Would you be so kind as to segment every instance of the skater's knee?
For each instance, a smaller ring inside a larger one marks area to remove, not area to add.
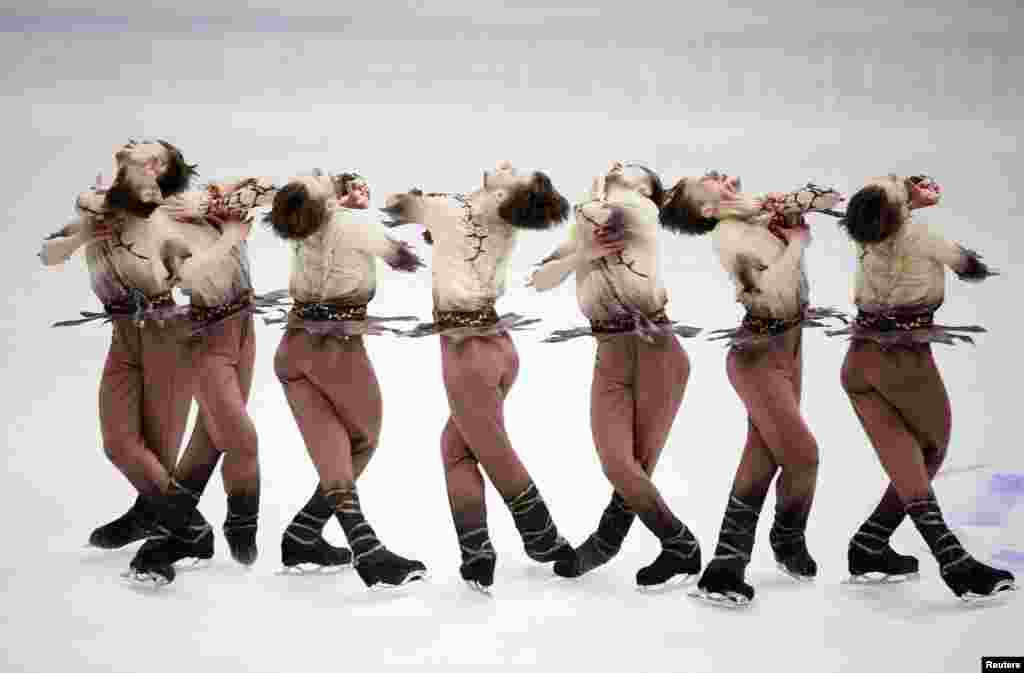
[[[602,456],[602,470],[608,480],[616,490],[625,497],[627,493],[635,492],[638,483],[646,480],[646,474],[640,465],[632,456],[624,455]]]
[[[812,452],[809,447],[805,450],[800,452],[795,452],[791,455],[787,456],[785,461],[780,464],[784,471],[788,471],[792,474],[805,473],[817,473],[820,463],[820,459],[815,445]]]
[[[224,439],[223,448],[229,454],[233,453],[245,457],[256,458],[258,455],[258,448],[259,442],[257,433],[255,427],[251,422],[240,422],[232,437]]]

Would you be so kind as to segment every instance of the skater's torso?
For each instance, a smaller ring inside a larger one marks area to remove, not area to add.
[[[957,246],[930,232],[925,224],[909,220],[897,233],[881,243],[857,246],[858,264],[855,277],[854,302],[858,307],[873,310],[895,307],[918,306],[937,306],[943,302],[945,287],[945,269],[941,260],[946,257],[956,260],[960,255]]]
[[[423,196],[424,222],[433,238],[433,255],[432,272],[434,309],[440,311],[479,311],[491,306],[505,293],[509,262],[516,243],[516,232],[511,224],[496,218],[484,219],[472,213],[467,196],[461,195]]]
[[[736,289],[735,300],[743,305],[751,315],[770,318],[791,318],[800,314],[809,301],[809,285],[802,256],[799,263],[787,269],[772,266],[786,253],[787,245],[758,220],[743,220],[735,218],[726,218],[719,222],[712,234],[714,247]]]
[[[376,289],[376,263],[370,242],[372,224],[366,212],[338,207],[333,215],[321,229],[307,238],[292,243],[292,267],[289,288],[291,296],[298,302],[328,302],[354,306],[367,304],[373,297]]]
[[[621,252],[588,262],[582,255],[576,269],[577,297],[581,312],[590,320],[607,320],[627,309],[637,310],[646,315],[651,315],[665,308],[668,296],[661,277],[660,264],[658,210],[650,200],[628,191],[612,201],[591,201],[576,208],[575,233],[580,251],[595,247],[594,228],[606,222],[615,209],[625,218],[626,248]]]
[[[208,249],[220,239],[221,231],[204,217],[210,212],[239,211],[251,217],[251,209],[271,204],[277,188],[269,179],[255,178],[226,189],[214,184],[206,189],[190,191],[173,197],[168,201],[182,209],[192,218],[190,222],[171,220],[191,254]],[[234,302],[253,289],[251,269],[248,253],[247,241],[242,240],[214,264],[204,267],[202,273],[194,274],[191,280],[181,283],[182,290],[190,295],[192,303],[204,306],[217,306]]]
[[[85,257],[93,291],[101,302],[107,306],[127,301],[129,289],[139,290],[149,298],[171,291],[175,260],[181,258],[188,245],[175,223],[160,207],[146,219],[125,212],[115,216],[105,215],[115,232],[111,239],[85,245]],[[104,217],[103,195],[96,192],[87,192],[80,195],[77,202],[77,208],[82,219]]]

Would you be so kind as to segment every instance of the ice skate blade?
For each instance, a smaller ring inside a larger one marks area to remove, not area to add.
[[[871,572],[858,575],[851,575],[843,584],[864,586],[898,584],[916,581],[920,579],[919,573],[897,574],[887,574],[879,572]]]
[[[637,585],[636,590],[641,593],[650,594],[655,594],[664,593],[681,586],[689,584],[698,578],[698,573],[692,574],[683,574],[675,575],[665,582],[653,585]]]
[[[212,563],[212,559],[195,557],[187,557],[174,562],[173,567],[178,571],[189,572],[201,570],[208,568]]]
[[[474,591],[480,593],[489,597],[494,597],[490,586],[485,586],[477,581],[473,580],[464,580],[467,586]]]
[[[967,592],[959,597],[965,602],[973,604],[979,604],[995,602],[1005,600],[1011,595],[1019,589],[1013,580],[1005,580],[996,584],[991,594],[984,595],[971,592]]]
[[[333,575],[338,574],[351,567],[350,563],[335,565],[322,565],[314,563],[302,563],[289,566],[283,565],[277,573],[279,575],[294,575],[299,576],[308,575],[312,576],[319,575]]]
[[[815,581],[816,577],[814,576],[801,575],[790,571],[783,563],[777,563],[776,568],[783,574],[801,583],[811,583]]]
[[[741,609],[748,608],[752,601],[745,596],[736,592],[728,592],[725,594],[714,592],[710,592],[697,588],[687,593],[691,597],[703,601],[715,606],[733,609]]]
[[[427,575],[426,571],[414,570],[404,577],[401,582],[397,584],[393,584],[382,582],[378,582],[368,587],[371,590],[382,590],[386,591],[396,589],[409,584],[415,581],[423,581],[427,579]]]
[[[166,578],[159,574],[147,572],[141,572],[129,569],[120,573],[120,577],[134,586],[154,589],[162,587],[170,583]]]

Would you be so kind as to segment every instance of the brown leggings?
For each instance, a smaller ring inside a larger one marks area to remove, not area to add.
[[[844,361],[841,374],[842,385],[891,482],[878,508],[888,511],[903,512],[903,503],[930,497],[930,483],[946,457],[951,433],[951,408],[947,392],[935,363],[930,344],[884,350],[875,342],[859,341],[852,344]]]
[[[683,399],[690,372],[690,360],[675,336],[661,337],[651,344],[633,335],[602,335],[597,337],[597,350],[591,390],[591,425],[593,438],[605,475],[633,512],[656,512],[659,519],[670,520],[672,515],[651,478]]]
[[[512,446],[504,426],[504,401],[517,377],[519,366],[518,354],[510,336],[502,334],[494,336],[473,336],[457,342],[446,336],[441,336],[442,369],[451,415],[442,433],[441,446],[450,506],[457,528],[481,526],[486,522],[484,483],[479,467],[483,468],[491,482],[507,503],[528,488],[531,478]]]
[[[275,355],[274,367],[320,479],[321,489],[325,492],[340,488],[350,489],[366,468],[377,447],[382,425],[382,396],[376,376],[361,336],[344,340],[332,337],[324,338],[300,329],[289,329],[283,337]]]
[[[179,481],[194,488],[204,486],[215,466],[220,454],[224,454],[222,473],[225,491],[230,495],[254,494],[259,492],[258,440],[255,426],[246,408],[251,391],[255,359],[254,319],[251,315],[232,317],[211,328],[209,332],[189,343],[187,347],[194,378],[194,389],[199,408],[199,414],[194,432],[175,472]]]
[[[777,511],[795,514],[810,513],[815,491],[819,458],[818,445],[800,412],[802,381],[802,329],[790,330],[770,344],[744,350],[732,349],[727,358],[728,379],[748,411],[748,434],[733,485],[733,494],[762,503],[777,471],[782,470],[776,487]]]
[[[183,326],[178,324],[161,327],[150,321],[140,328],[128,320],[113,321],[112,338],[99,387],[99,414],[102,438],[106,455],[142,495],[154,495],[164,492],[169,482],[169,474],[174,468],[187,422],[192,393],[187,355],[182,346]]]

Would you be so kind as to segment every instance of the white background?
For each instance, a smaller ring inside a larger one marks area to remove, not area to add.
[[[805,337],[805,414],[821,445],[820,484],[808,540],[822,570],[815,585],[798,585],[775,572],[767,542],[769,499],[748,577],[758,590],[757,605],[743,614],[711,609],[675,592],[650,597],[634,591],[634,572],[657,554],[656,540],[638,523],[616,561],[578,581],[560,581],[525,558],[509,517],[491,489],[491,530],[500,558],[493,600],[468,591],[458,579],[458,552],[443,485],[438,439],[447,415],[436,340],[368,342],[386,402],[381,448],[360,486],[364,508],[387,545],[428,564],[432,581],[391,593],[368,593],[352,571],[325,577],[279,577],[279,534],[317,481],[271,366],[279,331],[259,325],[252,413],[259,431],[264,486],[259,561],[249,572],[231,562],[219,532],[215,564],[151,595],[125,587],[117,577],[135,552],[82,550],[90,529],[123,513],[135,495],[102,455],[95,398],[110,328],[49,329],[50,323],[96,307],[80,255],[59,270],[41,268],[34,256],[40,240],[71,216],[74,196],[110,167],[112,148],[131,137],[160,136],[180,146],[206,179],[355,169],[370,178],[375,208],[393,190],[468,191],[498,158],[545,171],[572,201],[612,159],[642,159],[670,180],[712,167],[738,173],[751,191],[788,190],[810,179],[851,193],[873,174],[929,172],[946,188],[943,205],[921,215],[1007,273],[976,287],[952,279],[939,322],[988,326],[977,346],[935,347],[955,410],[949,468],[988,467],[949,475],[935,484],[946,511],[961,517],[993,472],[1024,473],[1019,437],[1019,287],[1013,253],[1023,243],[1019,217],[1022,13],[1012,1],[950,13],[931,4],[779,2],[746,9],[721,3],[623,3],[592,9],[492,2],[373,3],[346,14],[342,4],[188,1],[124,18],[138,7],[63,1],[45,11],[21,0],[2,14],[2,189],[7,212],[4,307],[6,459],[0,483],[3,530],[1,643],[11,671],[239,671],[372,670],[390,664],[490,664],[617,671],[861,670],[965,671],[977,669],[981,655],[1019,654],[1024,601],[983,609],[962,606],[939,579],[936,565],[908,523],[896,535],[897,547],[921,557],[922,581],[909,586],[857,590],[844,585],[846,541],[877,501],[886,481],[838,383],[845,344],[811,331]],[[546,318],[538,330],[516,336],[523,367],[507,406],[507,428],[565,535],[576,545],[591,532],[610,493],[593,450],[587,419],[594,343],[540,344],[547,331],[580,324],[572,283],[540,297],[522,288],[522,278],[563,234],[522,235],[502,309]],[[677,514],[691,526],[710,559],[747,426],[742,408],[726,379],[721,345],[688,339],[694,373],[655,480]],[[732,326],[742,314],[706,240],[664,237],[671,317],[710,329]],[[848,308],[854,256],[832,219],[818,216],[808,262],[814,302]],[[373,312],[430,315],[429,270],[409,278],[381,268]],[[288,270],[285,246],[262,228],[250,240],[258,291],[285,287]],[[1019,506],[1000,528],[962,528],[962,538],[979,558],[1022,546],[1024,513]],[[201,508],[218,530],[225,510],[220,478],[213,479]],[[430,259],[412,226],[403,235]],[[344,539],[333,521],[327,537]]]

